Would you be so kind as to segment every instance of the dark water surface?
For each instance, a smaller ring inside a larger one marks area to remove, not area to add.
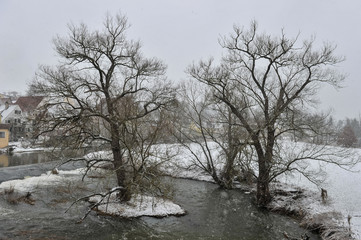
[[[25,153],[15,153],[8,155],[10,154],[0,154],[0,167],[9,167],[23,165],[33,164],[47,162],[53,160],[49,153],[43,152],[27,152]]]
[[[135,219],[127,219],[99,216],[92,212],[82,223],[77,223],[86,211],[87,203],[83,202],[70,209],[66,214],[65,211],[75,199],[91,192],[88,186],[94,186],[95,182],[89,183],[75,184],[71,178],[57,187],[39,187],[32,191],[32,198],[36,200],[34,206],[23,202],[15,204],[9,202],[9,195],[0,195],[0,239],[251,239],[257,240],[266,239],[283,239],[283,232],[287,232],[292,237],[299,237],[305,233],[313,239],[321,239],[300,227],[293,219],[273,213],[259,211],[252,203],[252,196],[245,194],[238,190],[221,190],[214,184],[192,180],[165,178],[165,181],[170,182],[175,191],[174,202],[180,205],[189,213],[182,217],[169,217],[160,219],[156,218],[146,217]],[[4,173],[15,178],[28,175],[28,170],[33,168],[42,169],[49,168],[51,163],[38,164],[0,169],[0,176],[4,176]],[[100,181],[95,178],[91,181]]]
[[[41,151],[25,152],[6,154],[4,154],[6,153],[0,154],[0,168],[3,167],[9,167],[34,164],[49,162],[54,162],[58,161],[59,150],[57,153],[57,151],[53,152],[49,150],[50,151]],[[71,151],[70,150],[62,151],[61,154],[65,155],[68,157],[75,157],[82,156],[90,149],[80,149]]]

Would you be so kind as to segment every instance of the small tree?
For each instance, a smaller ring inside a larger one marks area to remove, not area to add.
[[[238,121],[231,112],[228,106],[221,102],[216,100],[208,89],[196,82],[191,81],[182,86],[179,96],[182,102],[177,110],[187,121],[178,118],[178,126],[173,129],[174,135],[179,141],[191,154],[193,158],[195,166],[199,168],[211,176],[216,183],[220,186],[227,189],[232,188],[234,179],[238,177],[241,169],[246,171],[247,166],[244,165],[245,161],[239,161],[242,150],[246,145],[243,142],[241,130],[238,126]],[[236,165],[241,166],[236,169]]]
[[[295,166],[296,162],[307,158],[330,161],[330,149],[307,146],[306,153],[287,159],[281,154],[285,150],[280,144],[282,136],[298,133],[313,132],[312,124],[305,122],[300,113],[304,112],[307,107],[311,107],[318,88],[322,85],[327,84],[338,87],[344,76],[336,72],[332,67],[344,59],[334,56],[335,47],[326,43],[318,50],[314,49],[314,39],[297,44],[297,39],[288,39],[282,31],[281,37],[275,37],[262,33],[258,33],[257,22],[252,22],[249,31],[238,27],[234,27],[234,33],[220,40],[221,46],[227,51],[220,64],[215,66],[212,59],[194,64],[188,68],[189,75],[208,86],[213,90],[214,97],[226,104],[239,121],[241,126],[247,133],[248,143],[256,155],[255,159],[258,165],[257,190],[257,203],[261,206],[265,206],[270,202],[271,198],[269,187],[269,183],[279,175],[287,171],[301,171],[302,169]],[[336,152],[338,156],[342,157],[341,152]]]
[[[119,14],[114,17],[107,15],[101,31],[92,31],[84,24],[77,26],[69,25],[69,34],[66,38],[59,37],[55,38],[54,43],[56,51],[60,59],[59,65],[55,67],[42,66],[30,88],[34,92],[48,96],[48,103],[43,106],[49,112],[40,122],[41,130],[40,134],[45,135],[50,133],[63,143],[68,142],[68,147],[78,147],[84,144],[104,143],[111,149],[112,155],[111,163],[116,174],[120,199],[125,201],[129,200],[131,193],[131,183],[137,179],[136,172],[144,171],[151,147],[156,141],[161,119],[158,112],[173,101],[173,89],[164,76],[166,68],[162,62],[154,58],[145,58],[141,52],[140,42],[127,40],[126,31],[129,25],[126,17]],[[102,161],[107,162],[108,158],[88,161],[88,168]]]

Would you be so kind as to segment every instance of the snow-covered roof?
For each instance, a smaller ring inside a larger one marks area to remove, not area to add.
[[[10,114],[16,110],[20,110],[20,107],[17,105],[12,105],[8,106],[8,107],[7,109],[5,105],[1,106],[0,107],[1,120],[2,122],[8,117],[9,117]]]

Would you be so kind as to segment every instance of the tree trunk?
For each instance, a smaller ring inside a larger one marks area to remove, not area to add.
[[[115,104],[110,96],[108,87],[105,90],[105,97],[107,105],[107,110],[110,116],[110,120],[109,125],[110,123],[111,146],[113,157],[113,163],[115,172],[117,179],[117,185],[124,188],[120,191],[119,196],[120,201],[129,201],[131,197],[130,189],[127,183],[126,167],[124,162],[123,155],[121,151],[120,140],[120,132],[118,122],[115,111],[116,109]],[[108,83],[111,80],[107,80]]]
[[[258,206],[262,207],[266,207],[271,200],[271,197],[269,189],[269,184],[270,180],[269,178],[271,169],[270,166],[272,161],[273,155],[273,149],[275,141],[275,131],[273,127],[269,125],[267,132],[267,143],[265,149],[264,155],[260,153],[264,152],[262,151],[257,151],[259,159],[258,161],[259,165],[259,174],[257,184],[257,202]],[[261,147],[260,143],[257,147]]]
[[[225,189],[230,189],[233,187],[234,173],[234,162],[236,157],[238,153],[237,140],[236,141],[233,131],[233,127],[232,129],[233,123],[232,112],[229,108],[228,113],[228,120],[227,139],[228,147],[226,151],[226,163],[222,171],[221,180],[222,178],[222,187],[227,188]]]
[[[271,197],[269,189],[269,170],[267,167],[266,160],[264,157],[260,157],[262,158],[259,158],[259,175],[257,181],[257,196],[256,194],[257,201],[257,205],[260,207],[266,207],[269,202],[271,201]]]
[[[114,161],[114,167],[117,179],[117,183],[119,187],[120,186],[124,187],[124,189],[120,191],[119,199],[122,201],[129,201],[131,197],[131,194],[127,185],[126,180],[126,172],[125,167],[123,163],[123,158],[121,154],[120,148],[115,147],[115,149],[113,146],[112,150]]]
[[[257,200],[257,205],[260,207],[266,207],[269,202],[271,201],[271,197],[269,189],[269,179],[270,171],[269,164],[271,160],[272,156],[269,151],[268,146],[266,152],[263,151],[262,146],[258,140],[255,145],[256,150],[258,157],[258,164],[259,172],[257,182],[257,192],[256,196]]]
[[[113,158],[113,163],[117,180],[118,187],[119,186],[124,187],[124,189],[120,191],[119,198],[122,201],[129,201],[131,197],[131,194],[127,182],[126,169],[123,157],[123,154],[121,153],[121,149],[119,141],[119,131],[116,125],[112,124],[111,127],[111,135],[112,143],[111,143]]]
[[[234,163],[237,153],[237,149],[230,149],[226,157],[226,163],[222,171],[221,180],[222,178],[222,187],[228,189],[232,189],[233,185],[234,177],[235,176],[234,171]]]

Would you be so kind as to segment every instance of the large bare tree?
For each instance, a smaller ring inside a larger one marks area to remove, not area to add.
[[[160,125],[161,117],[160,111],[168,104],[172,102],[173,96],[173,90],[170,83],[166,80],[165,73],[166,67],[161,61],[154,58],[145,58],[141,52],[141,45],[139,41],[127,40],[126,33],[129,25],[126,17],[120,14],[114,16],[107,15],[104,21],[102,30],[91,30],[85,24],[75,25],[69,25],[69,31],[68,36],[55,38],[54,45],[60,60],[57,67],[42,66],[39,71],[31,86],[31,90],[48,97],[46,106],[47,112],[40,122],[41,134],[45,135],[50,133],[62,139],[66,138],[71,139],[70,146],[75,147],[84,143],[90,144],[95,141],[105,143],[110,147],[112,154],[111,162],[115,171],[120,192],[119,196],[123,200],[129,200],[131,194],[129,184],[136,177],[127,175],[129,168],[141,169],[144,165],[144,161],[149,155],[149,145],[156,143],[156,136]],[[134,156],[141,156],[140,164],[135,166]],[[91,166],[103,159],[89,162]],[[133,151],[142,151],[137,154]]]
[[[282,136],[298,133],[315,133],[313,126],[302,117],[309,107],[314,106],[314,102],[317,91],[322,85],[329,85],[339,87],[345,76],[337,72],[334,67],[344,59],[335,55],[335,46],[326,43],[316,49],[317,45],[314,38],[299,43],[298,38],[290,39],[282,32],[278,38],[264,33],[258,33],[257,22],[252,22],[248,30],[234,26],[234,32],[228,36],[220,39],[221,46],[226,50],[226,54],[221,60],[219,64],[215,64],[213,59],[202,61],[189,67],[187,71],[191,77],[198,80],[211,88],[215,97],[227,105],[239,121],[242,127],[247,133],[246,138],[255,156],[258,167],[257,188],[257,201],[260,206],[266,206],[271,200],[269,183],[279,175],[287,171],[296,170],[302,171],[294,164],[307,158],[340,164],[337,161],[342,159],[342,151],[336,151],[337,160],[331,160],[330,148],[320,147],[313,145],[305,146],[306,150],[297,153],[289,158],[282,154],[286,149],[279,144]]]

